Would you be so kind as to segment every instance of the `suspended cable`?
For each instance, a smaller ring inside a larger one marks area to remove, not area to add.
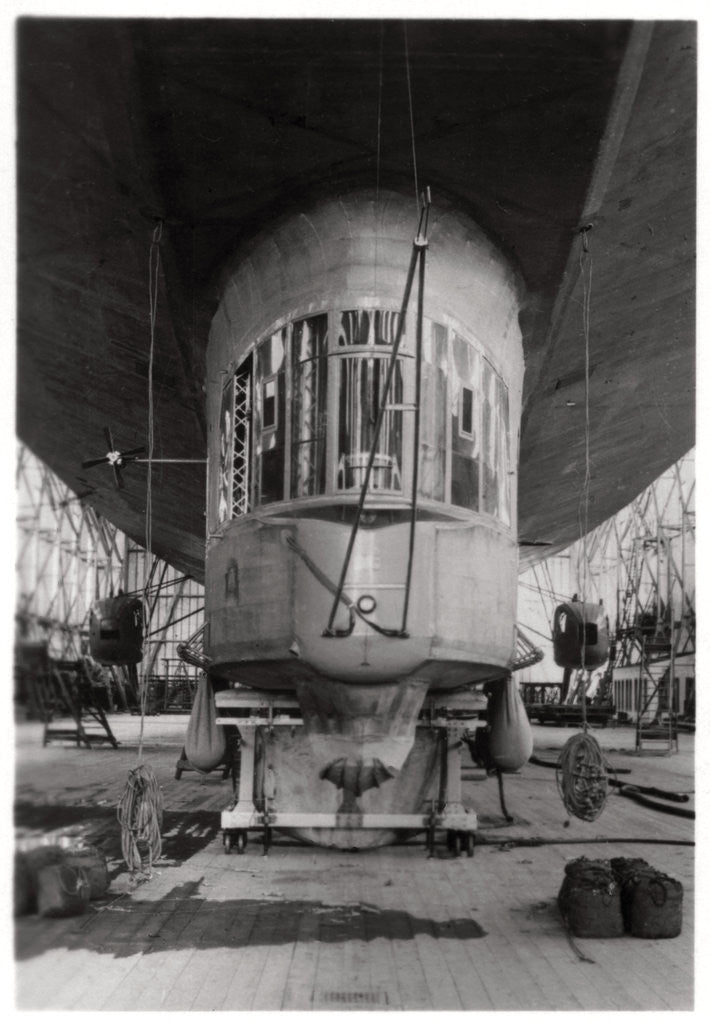
[[[590,419],[589,396],[589,364],[590,314],[592,271],[592,257],[589,249],[587,236],[589,227],[582,230],[582,244],[580,250],[580,266],[583,295],[582,312],[584,347],[585,418],[584,427],[584,448],[585,470],[583,484],[580,494],[579,513],[580,536],[583,556],[581,586],[582,601],[586,601],[587,587],[587,547],[589,499],[591,479],[590,456]]]
[[[420,198],[418,182],[417,165],[415,141],[412,93],[411,86],[409,54],[406,22],[405,21],[403,26],[404,34],[405,60],[409,105],[410,129],[412,151],[413,169],[415,196],[418,209],[420,202]]]
[[[379,204],[380,172],[381,160],[381,132],[382,110],[383,77],[384,49],[384,25],[380,23],[379,77],[378,86],[377,138],[376,155],[376,196],[377,204]]]
[[[605,761],[597,740],[588,732],[586,687],[581,694],[582,731],[568,740],[560,754],[556,775],[558,787],[564,805],[569,813],[583,820],[592,821],[598,817],[605,805],[608,793],[608,779]],[[589,497],[591,476],[590,465],[589,359],[591,278],[592,264],[587,235],[590,229],[588,225],[581,230],[580,270],[583,295],[582,312],[584,347],[585,414],[584,429],[584,450],[585,470],[579,505],[579,520],[582,560],[580,587],[583,610],[587,595],[587,544]],[[586,673],[586,622],[583,611],[581,653],[582,683]]]
[[[539,631],[532,627],[526,625],[524,628],[526,631],[531,632],[543,639],[550,642],[552,641],[552,635],[547,635]]]
[[[163,228],[162,221],[155,226],[149,256],[149,298],[150,342],[148,368],[148,461],[146,492],[146,507],[145,528],[147,561],[150,562],[152,553],[152,462],[154,450],[154,420],[153,371],[155,344],[155,336],[160,260],[160,244]],[[147,700],[148,679],[144,676],[141,692],[141,716],[138,755],[139,763],[142,757],[145,712]],[[150,579],[146,579],[144,589],[144,602],[149,605],[149,583],[153,573],[152,569]]]
[[[204,605],[198,608],[193,609],[182,616],[169,622],[164,625],[159,627],[147,634],[147,638],[163,633],[189,618],[199,614],[204,611]]]
[[[384,49],[384,26],[381,21],[380,29],[379,73],[378,92],[377,131],[376,156],[376,201],[375,205],[376,215],[379,208],[380,174],[381,160],[381,134],[383,79]],[[376,221],[375,228],[374,288],[374,293],[378,294],[379,237],[379,225]]]
[[[351,635],[351,627],[344,633],[335,629],[334,622],[343,593],[343,589],[369,488],[372,470],[378,447],[381,430],[383,425],[395,370],[398,360],[399,349],[404,332],[409,301],[418,260],[421,266],[428,243],[426,236],[430,203],[430,192],[428,188],[423,195],[417,231],[413,244],[401,308],[396,323],[396,330],[385,378],[378,404],[367,461],[359,498],[329,618],[323,634],[330,637]],[[385,630],[386,634],[406,638],[406,619],[408,607],[413,555],[413,524],[410,528],[410,547],[407,568],[407,578],[404,603],[403,622],[399,630]],[[421,313],[421,300],[423,285],[423,273],[420,269],[420,300],[419,309]],[[416,505],[413,501],[412,512],[412,524],[416,518]],[[369,403],[374,410],[374,396]]]
[[[144,729],[149,681],[145,669],[139,690],[140,720],[137,767],[130,772],[119,806],[117,814],[121,829],[121,840],[123,857],[131,873],[142,869],[147,858],[147,875],[151,874],[153,862],[159,858],[162,848],[161,832],[163,811],[161,791],[152,768],[142,763]],[[145,530],[147,563],[151,562],[152,540],[152,463],[154,444],[153,370],[160,258],[160,243],[162,235],[162,221],[154,228],[149,255],[149,316],[150,338],[148,369],[148,461]],[[144,606],[149,606],[149,591],[153,573],[152,569],[144,581],[143,596]]]

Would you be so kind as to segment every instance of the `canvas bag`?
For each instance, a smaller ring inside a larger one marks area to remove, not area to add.
[[[209,772],[225,760],[227,748],[226,730],[216,722],[216,710],[212,686],[207,676],[203,674],[200,678],[187,729],[185,744],[185,756],[193,768],[202,772]]]
[[[517,684],[510,675],[504,681],[492,685],[488,706],[489,746],[490,755],[497,768],[503,772],[516,772],[529,760],[533,750],[533,736],[527,713],[519,693]]]

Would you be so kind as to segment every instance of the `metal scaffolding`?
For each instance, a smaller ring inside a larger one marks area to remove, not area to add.
[[[143,550],[92,508],[88,496],[74,494],[24,446],[18,447],[16,468],[17,516],[15,631],[15,664],[29,651],[43,650],[53,662],[77,661],[87,654],[91,605],[122,592],[144,597],[145,626],[144,657],[139,673],[148,689],[148,707],[153,711],[190,709],[200,669],[184,662],[177,647],[204,624],[204,587]],[[135,698],[125,673],[112,668],[108,670],[120,693],[126,694],[127,706]]]
[[[618,713],[636,723],[639,750],[659,729],[661,743],[673,736],[673,724],[685,720],[690,727],[694,715],[695,595],[695,462],[693,450],[662,475],[625,508],[562,553],[540,563],[521,576],[519,618],[524,628],[543,640],[549,650],[554,605],[568,601],[575,592],[589,601],[602,601],[608,614],[613,638],[610,665],[613,675],[613,694]],[[556,673],[550,658],[526,681],[531,684],[544,682],[546,671],[551,683]]]

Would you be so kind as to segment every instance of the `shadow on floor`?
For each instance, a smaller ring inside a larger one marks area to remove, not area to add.
[[[410,941],[418,935],[459,940],[483,938],[487,933],[474,919],[459,917],[441,921],[415,916],[404,910],[383,908],[361,903],[328,905],[320,901],[279,899],[203,899],[200,893],[201,879],[174,887],[162,899],[152,901],[126,896],[79,918],[50,922],[36,917],[22,919],[17,928],[16,956],[18,960],[31,959],[53,948],[86,949],[117,958],[185,949],[238,948],[261,945],[277,946],[296,942],[343,943],[352,940],[368,941],[382,937]]]

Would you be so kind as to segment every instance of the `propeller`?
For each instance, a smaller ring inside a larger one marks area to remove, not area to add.
[[[87,469],[103,464],[109,464],[113,471],[116,484],[119,489],[124,487],[121,470],[124,466],[145,452],[145,446],[138,447],[122,452],[115,447],[110,428],[104,427],[104,435],[108,449],[107,453],[102,457],[84,460],[81,467]]]

